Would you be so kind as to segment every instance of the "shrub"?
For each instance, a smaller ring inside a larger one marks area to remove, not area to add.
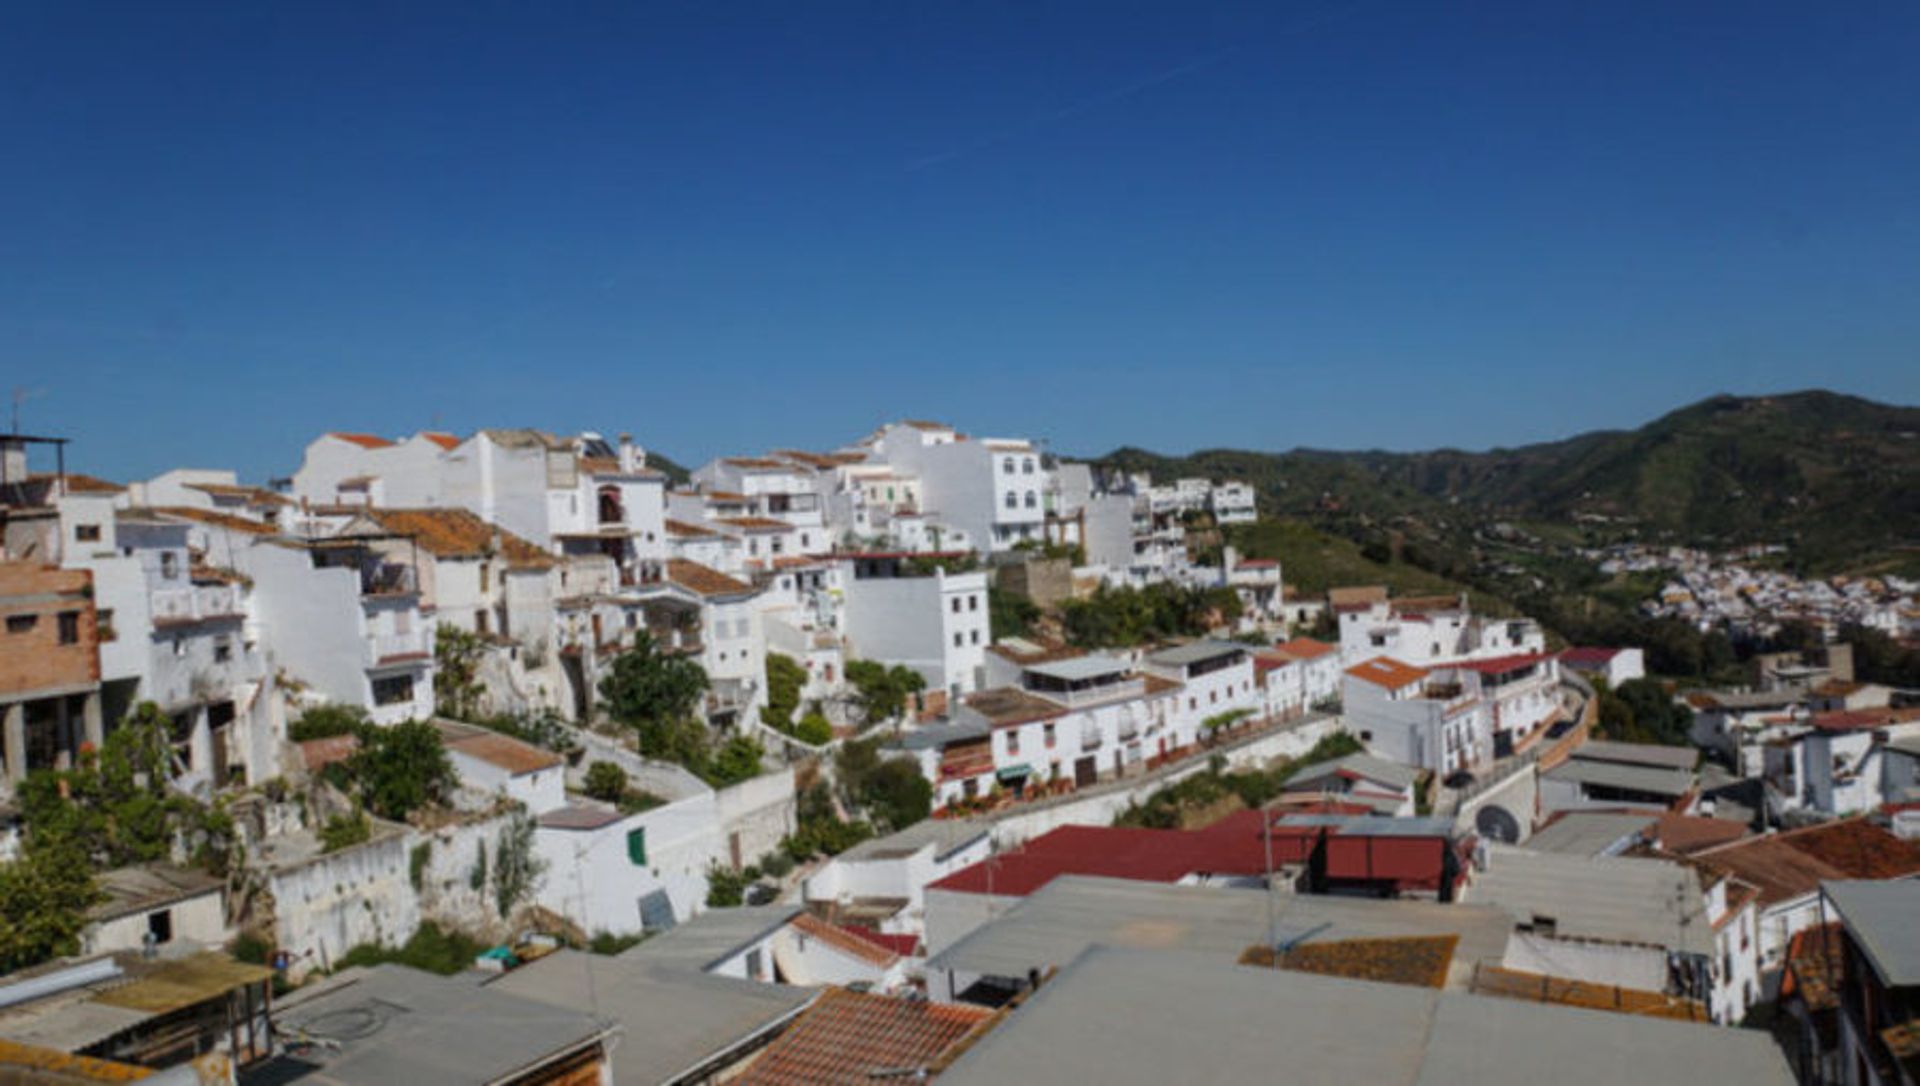
[[[830,721],[820,712],[810,712],[801,719],[794,729],[793,734],[795,738],[804,743],[815,746],[824,746],[833,740],[833,731]]]
[[[321,829],[319,835],[323,852],[329,853],[367,842],[371,837],[371,823],[363,813],[357,812],[351,815],[337,815],[328,819]]]
[[[301,742],[358,733],[370,724],[367,713],[358,706],[326,704],[310,708],[288,726],[288,736],[292,741]]]
[[[609,761],[597,760],[590,764],[585,775],[585,791],[588,796],[607,802],[619,802],[628,790],[628,777],[626,771],[619,765]]]

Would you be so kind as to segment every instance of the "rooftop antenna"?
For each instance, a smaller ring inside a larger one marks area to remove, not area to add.
[[[21,433],[20,415],[22,406],[26,401],[42,394],[41,390],[31,389],[24,386],[15,386],[11,391],[11,432],[16,435]]]

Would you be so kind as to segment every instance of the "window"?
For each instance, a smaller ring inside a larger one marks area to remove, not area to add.
[[[114,613],[113,609],[102,609],[97,611],[96,624],[96,638],[99,642],[108,643],[117,640],[117,635],[113,625]]]
[[[1025,506],[1029,509],[1037,508],[1037,493],[1030,490],[1025,493]]]
[[[979,599],[978,595],[970,595],[968,598],[968,611],[978,611]]]
[[[101,538],[101,527],[97,524],[77,524],[74,533],[77,542],[99,542]]]
[[[1008,491],[1005,496],[1004,502],[1006,509],[1014,509],[1018,508],[1018,498],[1016,493],[1012,491]]]
[[[627,851],[630,861],[634,866],[643,867],[647,865],[647,859],[645,833],[645,827],[637,827],[629,831],[627,835]]]
[[[177,553],[169,550],[160,552],[160,569],[162,577],[170,580],[176,578],[178,573],[178,558]]]
[[[964,646],[964,638],[962,632],[956,631],[953,636],[954,647],[958,648]]]
[[[222,663],[230,661],[232,656],[232,646],[229,638],[223,636],[215,639],[213,650],[213,658],[215,662]]]
[[[36,626],[37,616],[30,614],[24,615],[9,615],[6,620],[6,629],[9,634],[23,634],[29,632]]]
[[[147,915],[147,936],[152,945],[163,945],[172,941],[173,935],[173,923],[170,909],[162,909]]]
[[[980,630],[976,628],[970,632],[970,643],[976,645],[980,644],[981,635]]]
[[[1033,459],[1029,458],[1023,461],[1022,469],[1024,474],[1033,474],[1035,469],[1035,463]]]
[[[1016,470],[1015,465],[1015,461],[1012,457],[1004,458],[1003,465],[1003,471],[1007,474],[1013,474]]]
[[[758,980],[764,979],[764,963],[763,952],[761,948],[755,947],[748,952],[745,967],[749,979]]]
[[[177,658],[185,656],[186,650],[186,639],[176,634],[171,641],[171,647],[173,655]]]
[[[625,614],[627,628],[631,630],[638,627],[639,616],[637,612],[628,610]]]
[[[1046,723],[1043,728],[1043,736],[1044,746],[1049,749],[1053,749],[1056,745],[1057,738],[1056,733],[1056,725],[1052,723]]]
[[[406,675],[378,678],[372,681],[373,700],[377,706],[386,706],[413,701],[413,677]]]
[[[962,611],[962,599],[956,595],[951,602],[951,609],[953,613],[957,614]]]
[[[1009,730],[1006,734],[1006,751],[1009,756],[1018,756],[1020,752],[1020,745],[1019,728]]]

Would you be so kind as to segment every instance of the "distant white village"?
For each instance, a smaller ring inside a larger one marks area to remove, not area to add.
[[[19,1080],[373,1084],[417,1080],[508,1083],[867,1083],[880,1078],[1102,1082],[1241,1081],[1914,1083],[1920,1075],[1920,713],[1905,692],[1859,680],[1846,645],[1758,662],[1750,684],[1681,690],[1649,677],[1638,645],[1562,646],[1529,617],[1476,613],[1464,595],[1405,596],[1368,584],[1297,593],[1279,560],[1237,553],[1231,528],[1260,516],[1247,482],[1112,473],[1054,456],[1039,438],[987,437],[908,419],[827,450],[761,449],[708,461],[676,483],[632,436],[516,429],[314,436],[284,478],[269,467],[183,468],[120,483],[88,474],[83,440],[0,433],[0,909],[0,1064],[67,1075]],[[1766,557],[1623,545],[1588,555],[1605,570],[1669,578],[1647,611],[1761,636],[1789,621],[1920,636],[1915,584],[1895,578],[1806,582],[1750,564]],[[1627,743],[1601,734],[1605,712],[1681,713],[1686,744]],[[1111,617],[1128,635],[1089,636],[1071,614]]]
[[[1665,573],[1672,577],[1642,608],[1648,615],[1682,618],[1703,630],[1722,629],[1739,638],[1764,639],[1789,623],[1803,623],[1831,637],[1847,626],[1859,626],[1899,638],[1920,637],[1920,582],[1892,575],[1877,577],[1835,577],[1825,580],[1805,580],[1781,571],[1755,567],[1754,561],[1784,554],[1785,548],[1777,545],[1746,548],[1721,555],[1689,548],[1625,544],[1584,552],[1605,573]]]

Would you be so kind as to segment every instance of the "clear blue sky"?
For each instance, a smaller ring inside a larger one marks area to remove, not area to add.
[[[1920,391],[1920,4],[1293,1],[1210,7],[1186,3],[465,3],[17,3],[0,16],[0,384],[31,387],[26,429],[70,434],[76,467],[123,478],[182,464],[237,467],[250,479],[289,470],[314,432],[517,425],[633,432],[676,458],[849,440],[890,416],[937,416],[974,431],[1044,435],[1058,449],[1496,446],[1639,422],[1706,394],[1824,386],[1910,404]]]

